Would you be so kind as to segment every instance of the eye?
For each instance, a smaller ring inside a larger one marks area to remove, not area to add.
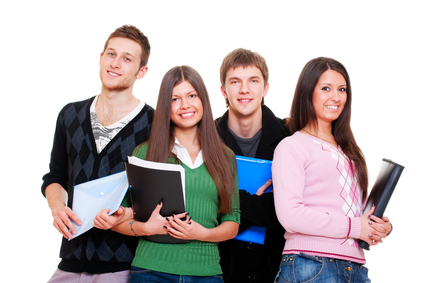
[[[339,91],[342,92],[346,92],[346,88],[340,88]]]
[[[197,97],[197,94],[189,94],[188,97],[190,99],[192,99]]]
[[[327,86],[321,88],[323,89],[321,90],[328,91],[331,89]]]
[[[172,98],[172,102],[176,102],[179,101],[179,98]]]
[[[230,84],[235,84],[239,82],[236,80],[232,80],[231,79]]]
[[[256,83],[260,82],[257,80],[259,79],[252,79],[251,82]]]
[[[131,59],[127,57],[125,57],[124,60],[128,62],[131,62]]]

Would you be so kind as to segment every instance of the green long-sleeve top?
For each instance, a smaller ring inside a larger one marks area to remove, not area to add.
[[[173,274],[197,276],[208,276],[222,274],[221,268],[219,263],[220,259],[217,243],[207,242],[192,240],[187,244],[163,244],[148,241],[140,237],[132,265],[138,267]],[[218,214],[219,205],[218,192],[216,186],[207,169],[205,163],[194,169],[189,168],[186,164],[181,163],[185,170],[185,193],[186,209],[193,220],[206,228],[213,228],[226,221],[232,221],[240,224],[240,216],[238,188],[234,188],[232,213],[224,215]],[[134,150],[132,155],[145,160],[148,144],[144,144]],[[126,197],[123,203],[124,206],[131,206],[130,198]],[[235,187],[238,183],[236,174],[235,173]],[[168,162],[172,164],[174,160],[170,158]]]

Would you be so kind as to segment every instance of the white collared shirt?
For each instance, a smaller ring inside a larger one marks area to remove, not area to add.
[[[175,138],[175,142],[172,151],[177,157],[179,159],[190,168],[194,169],[198,167],[203,164],[204,160],[203,161],[202,149],[200,150],[194,163],[193,164],[190,156],[186,148],[178,142],[177,138]]]

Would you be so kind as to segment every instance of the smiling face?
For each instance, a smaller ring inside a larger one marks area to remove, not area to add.
[[[142,78],[147,73],[147,66],[140,68],[140,64],[142,53],[142,47],[136,42],[126,38],[116,37],[109,40],[108,45],[105,50],[101,55],[100,64],[100,76],[103,88],[104,88],[110,91],[122,91],[133,87],[135,81]]]
[[[256,66],[249,66],[247,67],[238,67],[229,69],[226,76],[225,86],[221,88],[222,94],[229,102],[229,111],[233,115],[247,117],[257,114],[261,115],[261,104],[263,97],[267,94],[269,85],[264,83],[264,80],[261,72]]]
[[[339,72],[329,69],[322,74],[319,79],[316,85],[314,90],[312,99],[313,105],[319,125],[325,123],[330,124],[339,117],[343,110],[347,99],[346,86],[347,88],[346,82],[344,78]]]
[[[186,81],[184,81],[173,88],[171,107],[171,120],[174,124],[174,130],[189,130],[197,129],[198,124],[201,120],[203,116],[203,106],[198,94],[191,84]]]

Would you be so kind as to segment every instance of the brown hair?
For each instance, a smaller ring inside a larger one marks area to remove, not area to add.
[[[364,156],[361,150],[358,146],[356,142],[350,126],[351,116],[352,95],[350,79],[345,67],[339,62],[333,59],[324,57],[318,57],[308,62],[304,67],[299,77],[295,91],[288,121],[288,126],[292,134],[293,133],[302,129],[312,121],[317,124],[317,117],[313,105],[312,98],[315,87],[321,75],[326,71],[330,69],[339,72],[344,78],[346,82],[346,89],[347,99],[343,110],[341,114],[336,120],[332,122],[332,133],[336,142],[341,148],[345,154],[355,166],[356,177],[359,185],[363,191],[363,200],[367,196],[368,180],[368,175],[367,168]]]
[[[234,68],[241,67],[245,68],[250,66],[254,66],[258,68],[261,72],[264,80],[264,86],[267,86],[269,76],[268,72],[268,68],[265,60],[259,53],[253,52],[249,50],[241,48],[238,48],[229,53],[223,60],[220,70],[220,75],[221,87],[225,88],[227,72],[228,72],[230,68]],[[261,105],[264,105],[264,96],[262,99]],[[226,106],[229,106],[229,102],[226,98]]]
[[[147,65],[149,59],[150,53],[150,44],[148,38],[136,27],[132,25],[125,25],[123,26],[118,28],[112,33],[111,33],[106,42],[104,46],[104,50],[102,51],[105,51],[108,45],[110,39],[119,37],[124,38],[126,38],[134,41],[140,45],[142,49],[140,68]]]
[[[174,141],[173,129],[174,125],[171,120],[171,108],[173,88],[184,81],[190,83],[193,87],[201,100],[203,107],[203,116],[198,125],[198,131],[204,162],[209,173],[216,184],[219,195],[220,206],[219,212],[223,214],[231,212],[233,195],[234,191],[236,161],[234,156],[230,163],[230,151],[221,140],[217,132],[213,118],[211,107],[207,90],[201,77],[197,71],[191,67],[182,65],[174,67],[167,72],[162,81],[158,97],[157,108],[155,112],[146,159],[147,160],[166,163],[169,157],[178,159],[172,152]]]

